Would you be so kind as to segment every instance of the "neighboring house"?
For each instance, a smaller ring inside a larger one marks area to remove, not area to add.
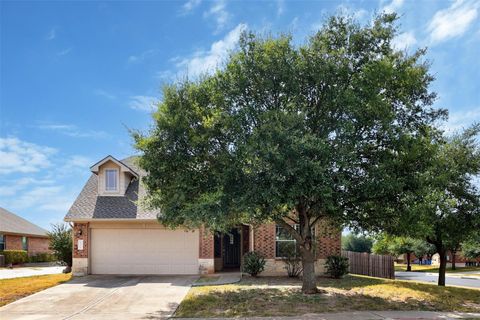
[[[462,252],[457,252],[455,255],[455,266],[458,267],[465,267],[469,262],[471,266],[473,262],[476,265],[480,266],[480,258],[474,259],[468,259],[464,257],[461,253]],[[432,265],[439,266],[440,264],[440,257],[438,253],[437,253],[432,256]],[[451,251],[447,251],[446,255],[447,261],[447,267],[451,267],[452,263],[452,258],[453,256]]]
[[[30,256],[40,253],[49,253],[49,241],[46,230],[0,207],[0,251],[7,250],[23,250],[27,251],[29,256]]]
[[[73,223],[74,238],[73,259],[73,270],[74,275],[97,274],[187,274],[210,273],[222,270],[234,270],[240,268],[243,254],[250,251],[257,251],[264,255],[267,263],[264,275],[286,274],[282,260],[282,249],[293,242],[283,229],[273,223],[258,226],[240,225],[228,233],[215,235],[206,232],[204,228],[189,230],[178,228],[174,230],[164,228],[157,220],[158,211],[150,211],[136,204],[147,193],[139,179],[146,174],[135,163],[135,157],[130,157],[120,161],[110,155],[89,168],[93,173],[65,217],[65,221]],[[317,272],[323,272],[324,259],[329,255],[341,253],[341,230],[325,222],[320,222],[315,229],[315,238],[317,242]]]

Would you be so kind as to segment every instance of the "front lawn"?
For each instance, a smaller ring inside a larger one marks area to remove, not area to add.
[[[0,280],[0,306],[2,306],[24,297],[45,289],[67,281],[71,279],[71,274],[54,274],[52,275],[47,275],[6,279]]]
[[[395,280],[387,280],[361,276],[351,275],[339,280],[324,278],[319,278],[318,285],[326,293],[314,295],[303,295],[300,291],[301,284],[300,280],[276,277],[245,278],[239,283],[221,286],[193,287],[177,309],[175,317],[211,317],[278,316],[298,315],[313,313],[371,310],[414,310],[480,312],[480,290],[446,287]]]
[[[437,267],[439,266],[423,265],[412,264],[411,263],[412,271],[417,272],[425,272],[438,273],[439,268]],[[457,266],[455,270],[452,270],[451,267],[448,268],[446,270],[447,273],[460,273],[465,272],[476,271],[480,273],[480,267],[458,267]],[[406,271],[408,265],[404,264],[396,264],[395,267],[395,271]]]

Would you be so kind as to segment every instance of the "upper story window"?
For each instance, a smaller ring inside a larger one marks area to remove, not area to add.
[[[1,234],[0,235],[0,251],[6,250],[5,249],[5,235]]]
[[[118,170],[114,169],[106,169],[105,172],[105,179],[106,177],[105,187],[106,191],[117,191],[118,189]]]
[[[28,251],[28,242],[27,237],[23,236],[22,239],[22,250]]]

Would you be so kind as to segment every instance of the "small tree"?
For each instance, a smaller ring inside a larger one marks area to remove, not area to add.
[[[427,257],[427,259],[431,259],[432,255],[436,253],[436,251],[435,247],[431,244],[427,243],[428,242],[421,240],[417,240],[413,248],[414,249],[414,253],[419,260],[420,264],[422,264],[423,258],[423,257]]]
[[[357,235],[353,233],[349,233],[348,235],[344,236],[342,236],[342,249],[347,251],[360,252],[364,252],[371,253],[373,243],[373,239],[364,235]]]
[[[465,258],[474,260],[475,259],[480,258],[480,233],[478,233],[473,235],[468,239],[462,243],[461,250],[462,254]]]
[[[73,238],[72,229],[66,224],[61,223],[57,224],[52,224],[52,231],[48,232],[47,234],[50,240],[50,249],[53,250],[58,259],[63,262],[67,264],[66,272],[70,272],[72,264]]]

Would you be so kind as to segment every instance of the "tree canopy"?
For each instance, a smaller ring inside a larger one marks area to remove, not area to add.
[[[164,88],[163,99],[154,115],[155,125],[147,134],[135,133],[136,148],[142,153],[139,165],[150,174],[143,179],[149,193],[145,205],[162,209],[161,222],[170,227],[182,226],[193,227],[205,225],[214,230],[225,230],[240,223],[261,223],[274,221],[288,230],[299,246],[303,264],[303,292],[316,293],[312,228],[323,217],[340,223],[348,221],[353,228],[367,221],[369,226],[384,227],[373,223],[388,212],[397,212],[400,205],[397,194],[415,189],[414,176],[422,166],[422,158],[430,151],[428,143],[436,132],[431,126],[446,112],[431,107],[436,95],[428,89],[433,77],[429,72],[429,64],[423,61],[424,49],[411,54],[395,50],[391,44],[396,32],[396,14],[380,14],[369,24],[362,26],[350,18],[332,17],[303,45],[295,46],[290,36],[262,37],[248,31],[241,36],[238,50],[233,51],[225,65],[213,75],[206,75],[197,80],[171,84]],[[297,231],[285,221],[291,221],[301,225]]]
[[[372,248],[373,243],[373,239],[370,237],[363,235],[357,235],[353,233],[350,233],[342,237],[342,249],[344,250],[356,252],[365,252],[370,253]]]

